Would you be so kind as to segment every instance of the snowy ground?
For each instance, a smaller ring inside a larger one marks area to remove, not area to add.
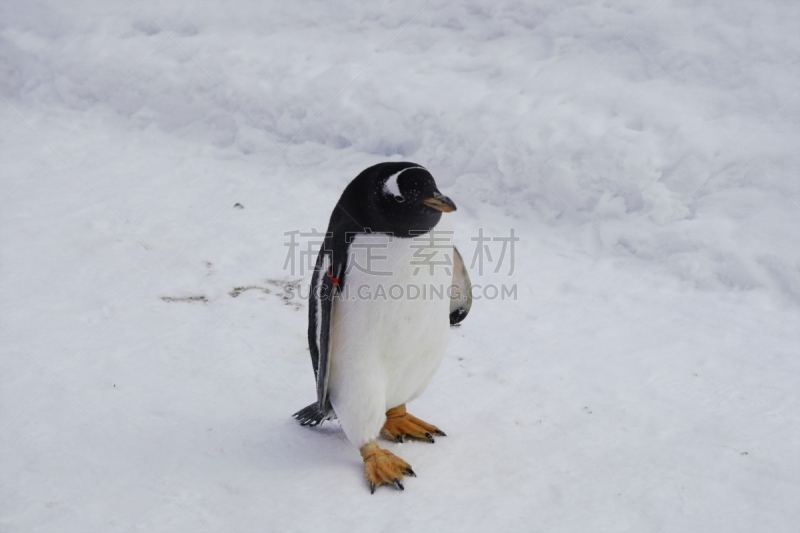
[[[118,2],[1,2],[0,7],[0,348],[0,528],[3,532],[214,531],[479,531],[794,532],[800,528],[800,102],[800,2],[578,2],[251,2],[130,0]],[[520,236],[513,269],[472,271],[473,283],[517,285],[517,300],[481,299],[453,337],[443,365],[429,389],[410,409],[449,433],[434,444],[386,445],[410,462],[418,474],[401,493],[384,488],[369,496],[358,457],[334,422],[314,431],[297,425],[289,415],[315,398],[305,336],[305,303],[283,302],[279,284],[302,277],[285,271],[285,231],[323,229],[340,191],[361,169],[384,160],[410,160],[427,166],[460,208],[454,215],[458,244],[469,262],[477,233]],[[259,286],[232,298],[234,287]]]

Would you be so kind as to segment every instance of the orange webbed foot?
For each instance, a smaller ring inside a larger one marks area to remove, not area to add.
[[[371,492],[374,493],[376,487],[383,485],[392,485],[398,490],[405,490],[401,481],[405,474],[417,477],[410,465],[400,458],[388,451],[381,448],[373,441],[361,447],[360,451],[365,464],[365,476]]]
[[[433,435],[446,436],[446,434],[435,426],[427,423],[406,412],[406,408],[404,404],[391,409],[386,412],[387,419],[381,431],[381,435],[386,439],[401,442],[407,437],[421,440],[425,440],[431,443],[436,442]]]

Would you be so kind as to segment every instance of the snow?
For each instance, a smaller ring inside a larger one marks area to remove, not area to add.
[[[7,531],[395,531],[401,528],[438,531],[797,531],[800,526],[800,151],[799,3],[654,0],[646,2],[255,2],[32,2],[0,4],[0,352],[0,529]],[[351,449],[337,423],[302,429],[289,415],[316,397],[306,342],[306,303],[282,300],[280,284],[311,275],[285,271],[287,231],[323,231],[340,190],[363,168],[388,159],[423,164],[460,209],[452,215],[459,249],[470,264],[478,235],[517,236],[514,264],[471,269],[474,284],[517,286],[517,300],[480,298],[452,337],[442,368],[410,412],[448,432],[434,443],[383,444],[406,459],[418,474],[401,493],[384,487],[369,496],[357,451]]]

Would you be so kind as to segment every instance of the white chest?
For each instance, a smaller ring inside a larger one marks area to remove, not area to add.
[[[427,234],[408,239],[390,238],[384,235],[358,235],[351,244],[346,280],[341,300],[334,305],[331,336],[332,347],[331,376],[347,381],[347,373],[363,373],[383,383],[388,408],[407,402],[422,392],[441,362],[445,350],[449,321],[449,290],[453,272],[453,251],[452,230],[446,216],[439,225]]]

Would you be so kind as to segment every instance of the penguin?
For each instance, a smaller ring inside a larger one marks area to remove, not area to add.
[[[349,183],[333,210],[324,241],[318,255],[309,290],[308,342],[316,381],[317,401],[292,415],[303,425],[312,427],[337,417],[350,443],[361,452],[366,480],[371,493],[384,484],[404,491],[403,477],[416,475],[409,463],[377,445],[378,436],[401,443],[407,438],[435,443],[435,436],[446,436],[443,430],[408,413],[405,406],[424,391],[444,357],[449,326],[461,323],[471,309],[470,280],[462,258],[454,245],[452,227],[447,213],[457,210],[454,202],[439,191],[431,173],[422,166],[411,162],[388,162],[369,167]]]

